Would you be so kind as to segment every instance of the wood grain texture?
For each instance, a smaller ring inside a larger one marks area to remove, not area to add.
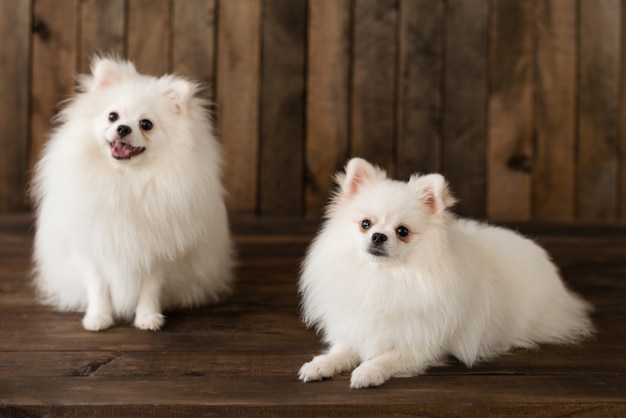
[[[607,222],[616,220],[617,216],[618,167],[619,151],[618,147],[619,121],[619,97],[620,77],[619,64],[621,33],[621,2],[617,0],[580,0],[580,55],[579,62],[578,137],[577,174],[577,217],[582,220]]]
[[[492,0],[491,6],[490,61],[489,120],[487,148],[487,214],[489,218],[496,221],[519,220],[529,220],[531,216],[531,175],[533,156],[533,95],[534,73],[534,2],[512,2],[504,0]]]
[[[134,62],[139,72],[160,76],[171,71],[171,23],[170,0],[128,0],[128,29],[127,50],[128,58]]]
[[[302,384],[297,378],[298,367],[321,349],[320,338],[300,322],[296,281],[297,266],[318,224],[290,218],[233,217],[232,228],[240,256],[237,289],[231,298],[219,304],[191,310],[167,312],[166,328],[158,332],[143,332],[123,322],[104,332],[93,333],[82,330],[79,313],[54,312],[36,302],[28,279],[32,238],[31,218],[27,215],[1,215],[0,222],[0,416],[192,416],[320,416],[412,415],[445,416],[623,416],[626,412],[626,308],[623,301],[626,296],[626,229],[622,226],[575,228],[571,224],[545,225],[516,224],[514,228],[533,235],[550,252],[570,287],[595,304],[594,321],[599,331],[593,340],[569,346],[543,345],[538,350],[520,350],[468,369],[452,359],[449,365],[430,369],[422,376],[392,379],[380,388],[369,390],[349,390],[349,373],[322,382]]]
[[[79,0],[62,0],[53,2],[45,1],[34,1],[33,18],[33,36],[31,106],[30,125],[31,141],[29,166],[32,168],[39,156],[52,126],[51,119],[58,110],[58,103],[72,95],[74,82],[74,76],[77,70],[78,58],[78,49],[76,44],[79,15]]]
[[[306,121],[306,215],[310,218],[315,218],[321,215],[328,199],[329,192],[333,187],[332,175],[342,168],[348,156],[349,73],[350,69],[350,0],[320,0],[309,2],[308,21],[308,41]]]
[[[126,25],[128,17],[127,14],[127,0],[85,0],[81,2],[81,21],[80,25],[81,29],[80,44],[80,72],[87,73],[90,68],[90,61],[94,54],[114,54],[121,57],[125,56]]]
[[[230,211],[253,213],[257,211],[258,156],[259,144],[259,93],[261,21],[262,17],[262,4],[260,0],[231,0],[219,3],[218,12],[219,16],[217,60],[217,119],[218,135],[222,141],[226,159],[225,170],[225,186],[228,193],[227,204]]]
[[[351,417],[372,416],[440,416],[444,414],[451,416],[510,416],[523,415],[527,417],[539,418],[547,416],[594,416],[617,417],[625,411],[619,404],[601,403],[594,405],[591,413],[589,403],[568,403],[561,405],[543,403],[530,405],[508,405],[474,406],[469,402],[464,405],[442,407],[436,404],[429,404],[417,406],[401,406],[390,408],[385,405],[373,405],[366,409],[357,405],[313,405],[299,406],[271,405],[268,409],[256,405],[252,406],[242,405],[225,406],[216,404],[169,407],[164,407],[157,405],[125,406],[101,406],[96,409],[86,406],[64,406],[4,407],[0,406],[0,413],[4,411],[11,417],[21,414],[28,416],[36,415],[74,417],[82,417],[88,415],[95,418],[117,416],[166,416],[201,417],[216,415],[249,417],[254,416],[264,416],[265,411],[270,410],[267,416],[278,417],[308,417],[331,416]]]
[[[446,14],[445,85],[443,126],[443,171],[449,182],[453,192],[459,200],[456,206],[456,211],[467,216],[482,217],[486,214],[486,158],[488,39],[488,0],[478,0],[470,2],[463,0],[450,0],[447,5]]]
[[[626,222],[626,82],[623,80],[626,80],[626,6],[622,6],[622,18],[621,22],[622,26],[621,63],[621,77],[622,81],[621,86],[620,119],[620,164],[620,179],[618,192],[620,200],[619,211],[619,218],[621,222]]]
[[[176,73],[193,79],[202,83],[205,89],[202,93],[202,96],[214,102],[215,97],[214,87],[215,83],[216,48],[216,28],[217,24],[216,13],[216,0],[173,0],[173,7],[172,44],[173,64],[172,71]]]
[[[575,209],[575,167],[577,58],[576,41],[576,3],[569,0],[541,0],[536,3],[536,19],[535,104],[534,108],[535,142],[535,157],[533,163],[533,219],[548,221],[570,221],[574,219]]]
[[[3,33],[1,105],[6,116],[0,124],[6,138],[0,140],[0,213],[29,208],[24,196],[29,173],[39,156],[60,101],[71,96],[74,73],[88,71],[90,57],[97,51],[130,57],[142,73],[157,75],[172,71],[205,83],[204,96],[213,102],[218,135],[224,144],[228,208],[235,213],[291,214],[316,219],[321,215],[333,187],[332,174],[342,168],[347,158],[356,154],[384,167],[393,177],[404,179],[413,172],[442,172],[459,200],[457,212],[480,218],[525,220],[626,223],[626,3],[622,0],[294,0],[25,0],[21,2],[0,1]]]
[[[405,179],[415,172],[426,173],[441,171],[441,129],[443,86],[443,50],[445,7],[444,1],[420,0],[402,0],[399,4],[399,59],[397,97],[397,120],[396,173],[399,178]]]
[[[260,215],[302,215],[304,199],[304,143],[305,129],[304,125],[306,20],[307,4],[306,0],[265,0],[264,7],[262,46],[261,97],[261,136],[259,192],[259,203]]]
[[[26,168],[28,159],[29,127],[28,117],[29,103],[29,60],[31,20],[31,7],[30,2],[26,1],[17,2],[9,0],[1,0],[0,5],[0,39],[4,40],[0,51],[0,112],[1,116],[0,121],[0,174],[0,212],[16,211],[24,209],[26,205],[26,200],[24,191],[26,187]]]
[[[354,0],[353,48],[351,106],[351,154],[368,160],[393,173],[395,165],[394,157],[395,128],[394,119],[395,92],[397,0]]]

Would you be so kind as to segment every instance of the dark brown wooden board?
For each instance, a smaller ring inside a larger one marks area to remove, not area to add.
[[[306,217],[315,219],[321,215],[328,199],[329,191],[335,186],[331,179],[335,172],[342,169],[348,154],[348,129],[350,54],[350,0],[319,0],[309,2],[308,17],[308,42],[306,101],[306,193],[305,197]]]
[[[257,211],[258,161],[259,139],[259,93],[262,4],[259,0],[231,0],[224,2],[220,2],[218,7],[217,72],[216,92],[217,134],[221,139],[225,153],[225,173],[224,177],[225,187],[229,195],[227,205],[231,211],[253,213]]]
[[[618,139],[620,122],[618,118],[619,112],[620,77],[619,64],[621,32],[621,2],[617,0],[580,0],[579,86],[578,111],[577,197],[577,219],[589,221],[615,221],[617,217],[618,166],[619,156]]]
[[[531,173],[534,154],[533,141],[534,32],[535,2],[515,2],[494,0],[491,4],[490,41],[489,122],[487,148],[487,216],[494,221],[521,220],[529,220],[531,215]]]
[[[81,30],[80,43],[80,71],[84,73],[89,72],[91,60],[95,54],[114,54],[124,58],[126,49],[126,29],[127,15],[126,0],[85,0],[81,2],[81,19],[80,26]]]
[[[30,149],[30,168],[32,168],[39,157],[52,126],[51,119],[59,109],[58,105],[60,101],[68,98],[74,93],[74,77],[77,67],[77,47],[76,43],[78,14],[78,0],[62,0],[53,2],[34,2],[33,17],[32,82],[31,97],[30,132],[31,136]]]
[[[394,150],[395,138],[394,106],[395,100],[397,0],[354,0],[354,11],[352,47],[352,74],[350,127],[351,131],[351,154],[368,160],[393,173],[395,162]]]
[[[0,16],[0,37],[3,43],[0,49],[0,122],[0,185],[0,212],[15,211],[26,208],[25,190],[28,155],[29,129],[28,115],[29,111],[29,60],[31,21],[31,10],[29,2],[24,1],[20,2],[3,1]]]
[[[465,402],[443,407],[435,403],[420,405],[400,405],[391,409],[385,405],[372,405],[365,410],[362,406],[355,404],[332,404],[272,405],[268,407],[241,405],[226,406],[218,405],[180,405],[175,410],[153,405],[129,406],[103,406],[96,411],[87,406],[62,407],[58,406],[46,407],[4,408],[10,416],[21,416],[44,415],[48,417],[61,417],[79,418],[87,415],[91,417],[135,417],[139,415],[151,416],[202,417],[217,415],[221,416],[262,417],[274,417],[278,416],[291,417],[310,417],[329,416],[344,417],[353,416],[357,417],[370,416],[401,417],[409,416],[478,417],[492,416],[499,417],[523,416],[534,418],[542,418],[547,416],[620,417],[624,409],[609,402],[596,404],[591,407],[585,403],[566,403],[562,405],[547,403],[526,405],[521,400],[519,404],[484,406],[476,406],[471,402]]]
[[[622,28],[621,59],[621,73],[620,71],[621,81],[620,122],[620,177],[618,193],[620,198],[619,207],[619,218],[621,222],[626,222],[626,82],[623,81],[626,80],[626,6],[622,4],[622,15],[621,24]]]
[[[307,2],[303,0],[264,0],[263,19],[260,121],[261,125],[259,196],[259,212],[263,215],[302,215],[303,211],[304,196],[305,78],[305,54]]]
[[[398,72],[397,77],[397,116],[396,174],[399,179],[407,179],[412,173],[433,173],[441,170],[441,128],[443,88],[443,60],[445,4],[443,1],[422,0],[401,0],[399,4]]]
[[[173,63],[171,71],[202,83],[204,90],[201,95],[211,101],[215,99],[214,89],[215,81],[216,45],[216,0],[174,0],[172,15],[173,23],[172,56]]]
[[[457,212],[469,216],[484,217],[486,213],[486,146],[487,124],[488,18],[488,0],[478,0],[470,2],[464,0],[451,0],[447,2],[446,15],[445,68],[445,86],[443,120],[443,172],[449,181],[453,192],[459,200],[456,206]]]
[[[533,191],[533,219],[545,221],[570,221],[574,219],[575,211],[575,160],[576,126],[576,100],[577,69],[576,28],[577,10],[576,3],[569,0],[544,0],[536,2],[536,23],[535,27],[536,55],[535,104],[534,108],[535,146],[532,187]]]
[[[170,33],[171,29],[170,0],[128,0],[128,31],[127,48],[128,58],[134,62],[139,72],[160,76],[171,71],[171,62],[172,58],[171,51],[172,46]]]
[[[296,379],[300,365],[322,349],[317,335],[300,323],[297,290],[297,266],[318,224],[291,218],[232,217],[232,228],[240,257],[237,289],[231,298],[219,304],[186,311],[168,312],[166,326],[160,332],[144,332],[122,323],[105,332],[93,333],[82,330],[79,313],[54,312],[36,302],[28,278],[32,233],[30,215],[2,215],[0,219],[0,416],[182,416],[318,416],[419,415],[436,416],[621,416],[626,414],[626,311],[626,229],[622,227],[575,227],[570,224],[511,225],[537,239],[552,255],[568,284],[595,305],[593,317],[598,333],[593,340],[566,346],[547,345],[535,350],[519,350],[469,369],[454,361],[416,377],[392,379],[378,389],[350,390],[348,373],[323,382],[303,384]]]

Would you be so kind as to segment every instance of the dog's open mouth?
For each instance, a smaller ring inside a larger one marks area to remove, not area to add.
[[[116,140],[111,143],[111,153],[114,158],[119,160],[124,159],[130,159],[140,154],[145,151],[145,147],[135,147],[123,141],[119,140]]]

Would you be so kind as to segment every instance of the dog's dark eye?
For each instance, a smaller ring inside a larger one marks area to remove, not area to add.
[[[119,119],[119,115],[115,112],[110,112],[108,116],[108,120],[111,122],[114,122]]]
[[[403,238],[408,236],[409,234],[409,229],[404,226],[399,226],[396,230],[397,235]]]
[[[361,222],[361,228],[364,230],[368,230],[371,226],[371,221],[368,219],[366,219]]]
[[[152,129],[153,128],[153,124],[150,120],[144,119],[140,121],[140,126],[142,130],[148,131]]]

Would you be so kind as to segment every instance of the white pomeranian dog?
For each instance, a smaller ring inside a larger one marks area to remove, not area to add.
[[[32,190],[36,211],[36,233],[34,246],[35,282],[44,301],[61,310],[86,312],[82,322],[85,329],[95,331],[111,327],[117,319],[132,320],[137,328],[158,331],[164,324],[163,310],[190,307],[210,302],[229,292],[232,280],[233,252],[221,179],[222,151],[214,136],[205,100],[195,96],[200,86],[178,76],[168,75],[158,78],[139,74],[132,63],[115,58],[97,57],[92,62],[92,75],[79,76],[77,93],[57,116],[59,126],[55,128],[36,167]]]
[[[325,224],[309,249],[302,267],[299,288],[302,298],[303,318],[307,325],[314,326],[321,332],[330,350],[300,367],[299,377],[304,382],[320,380],[342,372],[351,371],[350,387],[359,388],[381,385],[393,376],[412,376],[424,372],[428,367],[441,364],[447,356],[453,356],[468,366],[516,347],[532,347],[540,343],[569,343],[590,335],[594,331],[588,315],[591,306],[564,286],[555,266],[541,247],[511,230],[456,218],[447,210],[454,202],[444,178],[437,174],[421,176],[413,175],[407,183],[388,179],[385,172],[356,157],[347,164],[345,173],[336,176],[339,188],[328,208]]]

